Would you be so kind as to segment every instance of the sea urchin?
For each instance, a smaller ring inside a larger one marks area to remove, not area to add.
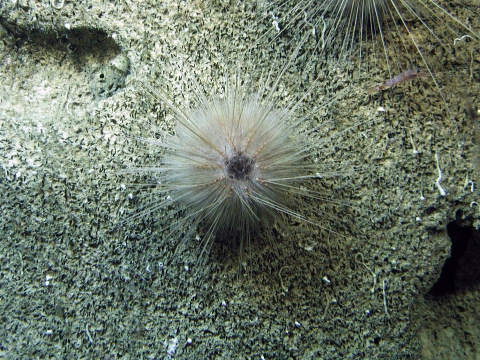
[[[303,98],[285,107],[279,107],[274,100],[280,77],[275,80],[268,91],[264,85],[261,90],[250,93],[238,75],[231,81],[225,80],[223,95],[209,99],[200,89],[197,83],[193,104],[184,108],[175,105],[168,95],[147,86],[151,92],[176,114],[174,131],[161,140],[155,139],[139,139],[161,150],[161,157],[150,166],[127,169],[128,173],[147,172],[155,174],[158,199],[146,207],[142,213],[150,212],[154,209],[164,209],[175,203],[181,215],[170,231],[170,237],[179,238],[184,228],[199,225],[204,229],[202,254],[215,236],[239,241],[240,254],[249,246],[251,235],[260,231],[262,227],[271,228],[274,222],[288,216],[329,229],[309,220],[298,211],[297,204],[307,197],[323,200],[321,193],[301,189],[298,183],[306,179],[318,177],[319,166],[312,161],[310,141],[305,136],[305,126],[295,113]],[[337,175],[335,171],[320,172],[322,176]]]

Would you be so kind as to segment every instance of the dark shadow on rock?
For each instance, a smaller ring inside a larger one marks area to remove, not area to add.
[[[103,98],[111,96],[124,87],[127,72],[118,72],[109,62],[123,52],[111,36],[102,30],[88,27],[79,27],[70,29],[64,28],[54,28],[45,29],[38,27],[27,28],[8,21],[0,16],[0,24],[7,32],[7,40],[16,48],[17,52],[28,54],[36,64],[47,63],[54,68],[58,67],[58,77],[66,82],[75,81],[62,74],[61,66],[67,62],[73,66],[77,72],[85,74],[85,82],[95,98]]]

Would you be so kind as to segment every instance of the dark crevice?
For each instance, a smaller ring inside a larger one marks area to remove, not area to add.
[[[456,214],[456,219],[448,223],[447,228],[447,232],[452,242],[450,256],[445,262],[438,280],[426,294],[427,298],[434,298],[456,293],[457,291],[470,288],[476,284],[480,283],[480,232],[473,227],[470,219],[462,220],[462,213],[459,209]]]

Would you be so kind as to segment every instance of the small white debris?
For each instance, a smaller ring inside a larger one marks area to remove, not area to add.
[[[222,300],[221,305],[225,307],[227,304],[224,300],[223,302]]]
[[[69,23],[65,23],[64,25],[66,29],[70,30],[71,29],[71,25]]]
[[[130,193],[129,192],[128,197],[130,200],[133,199],[133,195],[134,194]]]
[[[42,133],[44,132],[44,130],[43,126],[39,121],[36,126],[37,132]]]
[[[325,276],[321,279],[327,284],[325,285],[331,285],[331,281],[329,280],[327,276]]]
[[[167,349],[167,354],[171,356],[174,355],[178,343],[178,339],[176,337],[172,339],[169,342]]]
[[[467,37],[468,38],[472,39],[472,36],[471,36],[467,34],[468,35],[463,35],[463,36],[459,38],[455,38],[454,41],[454,45],[456,45],[456,43],[460,41],[464,41]]]
[[[49,286],[50,284],[50,280],[51,280],[54,278],[50,275],[46,275],[45,280],[44,286],[45,284],[45,286]]]
[[[304,246],[304,248],[305,250],[311,252],[309,251],[313,251],[315,246],[313,245],[308,245]]]
[[[419,222],[423,221],[422,220],[422,218],[420,217],[416,217],[416,221]]]
[[[126,185],[122,183],[120,186],[120,188],[122,191],[126,190]]]
[[[473,193],[475,190],[474,182],[473,181],[469,181],[468,185],[469,183],[470,185],[470,191]]]
[[[273,18],[272,25],[274,25],[275,28],[278,33],[281,31],[279,24],[277,20],[278,20],[278,17],[276,16],[271,12],[272,18]]]
[[[31,167],[37,167],[40,165],[35,164],[35,159],[31,158],[29,158],[25,160],[28,166],[29,165]]]
[[[301,242],[301,241],[298,243],[299,247],[300,247],[307,251],[313,251],[317,244],[312,240],[310,241],[308,240],[304,242],[306,243]]]
[[[186,265],[185,264],[184,269],[187,273],[189,270],[189,269],[188,265]]]
[[[386,109],[384,107],[380,106],[381,107],[378,107],[377,111],[380,112],[386,112]]]
[[[275,19],[272,23],[272,26],[273,24],[277,32],[280,32],[281,30],[279,26],[279,24]]]
[[[304,20],[306,24],[312,27],[312,34],[315,38],[316,33],[316,29],[314,25],[312,23],[308,22],[308,15],[307,11],[304,11]]]
[[[186,342],[188,344],[186,345],[191,345],[192,343],[192,339],[190,338],[188,338]]]
[[[295,325],[296,327],[300,327],[302,325],[297,321],[295,321]]]
[[[50,329],[46,331],[45,334],[46,335],[52,335],[53,334],[53,330]]]
[[[414,155],[417,155],[419,152],[416,148],[413,138],[411,131],[410,133],[410,139],[412,146],[412,151]]]
[[[437,152],[436,151],[435,156],[436,162],[439,175],[437,179],[436,180],[436,184],[441,196],[446,196],[446,192],[442,187],[440,184],[440,183],[442,179],[442,173],[439,162],[439,156]]]
[[[14,158],[9,160],[7,166],[9,167],[13,167],[18,165],[19,163],[18,159]],[[6,155],[5,157],[10,156],[14,156],[17,154],[8,154],[10,155]],[[3,170],[6,170],[5,167],[6,166],[1,166],[5,169]]]

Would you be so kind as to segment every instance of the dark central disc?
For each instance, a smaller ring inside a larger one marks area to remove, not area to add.
[[[227,174],[230,179],[238,180],[239,181],[248,180],[253,171],[255,162],[253,158],[247,156],[241,153],[237,153],[230,158],[225,160],[226,170]]]

